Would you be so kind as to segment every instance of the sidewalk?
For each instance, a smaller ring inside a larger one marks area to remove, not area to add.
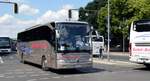
[[[124,61],[119,61],[111,59],[110,60],[106,59],[94,58],[93,57],[93,62],[99,64],[113,65],[122,66],[130,67],[133,66],[137,66],[141,64],[139,64],[133,63],[129,61],[128,62]]]
[[[129,56],[130,55],[129,52],[110,52],[110,55],[114,55],[123,56]],[[104,55],[107,55],[107,52],[104,52]]]
[[[112,59],[108,60],[106,57],[102,59],[100,58],[93,58],[93,62],[95,63],[102,64],[113,65],[124,66],[131,67],[129,66],[141,65],[139,64],[133,63],[129,61],[122,61],[110,58]],[[123,56],[128,57],[129,56],[129,52],[123,52],[125,53],[121,52],[110,52],[110,57],[112,55],[119,56]],[[104,56],[107,56],[107,53],[104,53]]]

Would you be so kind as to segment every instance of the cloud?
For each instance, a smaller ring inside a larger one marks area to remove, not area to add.
[[[34,15],[39,13],[39,9],[36,9],[28,5],[24,4],[23,4],[19,6],[19,13],[21,13],[27,15]]]
[[[7,36],[15,38],[17,37],[17,33],[24,30],[25,29],[29,27],[38,24],[34,21],[36,20],[22,20],[18,19],[11,15],[7,14],[6,14],[0,17],[0,36]]]
[[[36,19],[26,20],[19,19],[9,14],[6,14],[2,16],[0,16],[0,36],[7,36],[15,38],[17,37],[17,33],[22,31],[27,28],[31,27],[38,24],[45,23],[52,21],[59,21],[68,20],[68,9],[73,9],[73,6],[69,5],[64,5],[60,10],[56,11],[49,10],[47,11],[42,15]],[[73,11],[73,16],[72,20],[77,20],[78,18],[78,11]],[[26,5],[22,5],[22,10],[23,8],[25,9],[30,8],[32,7],[29,7]],[[32,11],[23,10],[25,11],[21,11],[23,12],[27,11],[28,13]],[[35,8],[35,12],[37,13],[36,10]],[[32,14],[36,14],[34,13],[32,12]],[[27,8],[25,8],[25,7],[27,6]],[[34,11],[34,10],[30,9],[33,11]]]
[[[15,19],[12,15],[5,14],[4,16],[0,17],[0,24],[7,25],[13,25],[11,24],[15,23],[16,20]]]
[[[69,5],[65,5],[62,7],[63,8],[57,11],[55,11],[49,10],[42,15],[38,20],[38,23],[43,23],[53,21],[59,21],[68,20],[68,11],[69,9],[73,9],[73,6]],[[78,11],[72,11],[72,20],[78,20]]]

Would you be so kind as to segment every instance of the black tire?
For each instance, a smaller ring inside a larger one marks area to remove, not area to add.
[[[143,64],[147,67],[145,68],[150,68],[150,64]]]
[[[42,69],[43,71],[47,71],[48,69],[47,65],[47,61],[45,57],[42,57],[41,64]]]

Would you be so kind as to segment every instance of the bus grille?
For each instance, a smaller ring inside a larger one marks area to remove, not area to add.
[[[150,43],[135,43],[135,46],[150,46]]]

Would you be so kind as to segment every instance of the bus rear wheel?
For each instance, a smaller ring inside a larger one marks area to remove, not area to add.
[[[42,57],[41,66],[42,66],[42,70],[47,71],[48,69],[47,65],[47,61],[45,57]]]

